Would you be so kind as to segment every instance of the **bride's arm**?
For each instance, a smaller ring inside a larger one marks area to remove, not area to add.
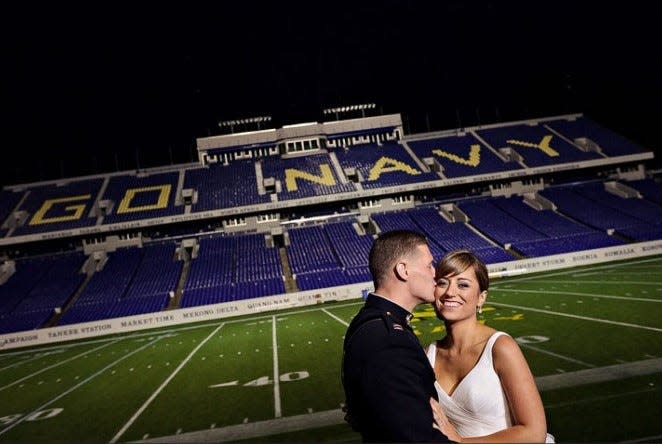
[[[493,349],[493,363],[495,370],[499,377],[505,394],[508,401],[513,425],[506,429],[484,437],[462,438],[462,442],[545,442],[547,428],[544,409],[534,378],[517,342],[511,336],[503,335],[496,340]]]

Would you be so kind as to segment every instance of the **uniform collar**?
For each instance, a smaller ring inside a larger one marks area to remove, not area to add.
[[[389,312],[398,320],[407,324],[408,325],[414,315],[406,309],[389,299],[375,293],[370,293],[366,300],[366,307],[380,309]]]

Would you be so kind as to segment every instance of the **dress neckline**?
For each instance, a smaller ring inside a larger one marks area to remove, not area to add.
[[[463,384],[466,379],[477,369],[479,365],[486,355],[486,351],[488,346],[492,347],[493,345],[492,338],[496,335],[500,336],[505,333],[497,331],[488,337],[488,338],[484,346],[478,359],[471,369],[465,374],[455,386],[451,393],[447,393],[443,388],[438,382],[435,375],[435,384],[439,387],[440,391],[450,398],[453,398],[454,395]],[[434,345],[434,351],[432,365],[434,370],[436,363],[437,340],[431,345]]]

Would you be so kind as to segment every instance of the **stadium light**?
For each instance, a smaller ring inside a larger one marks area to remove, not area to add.
[[[377,108],[375,103],[367,103],[365,104],[359,104],[337,107],[323,109],[323,115],[335,114],[337,121],[339,113],[344,113],[356,111],[362,111],[362,117],[365,117],[365,110]]]
[[[220,121],[218,122],[218,126],[222,128],[226,127],[230,127],[231,132],[234,132],[234,126],[240,125],[244,125],[253,123],[257,123],[258,129],[261,129],[261,124],[265,122],[270,122],[273,118],[270,116],[257,116],[255,117],[247,118],[230,120]]]

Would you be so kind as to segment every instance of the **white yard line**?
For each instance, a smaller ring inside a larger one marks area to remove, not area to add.
[[[662,372],[662,358],[652,359],[581,370],[560,374],[544,376],[536,378],[536,385],[540,391],[552,390],[606,382],[657,373]]]
[[[176,375],[188,362],[199,349],[220,330],[224,323],[222,323],[192,350],[189,354],[168,377],[134,414],[129,420],[117,433],[110,442],[111,444],[117,442],[120,438],[151,403]]]
[[[608,395],[590,397],[579,399],[575,399],[568,401],[545,405],[545,409],[549,409],[560,408],[568,406],[572,406],[580,404],[585,404],[594,402],[601,401],[616,399],[634,395],[639,395],[643,393],[651,392],[657,389],[649,387],[647,388]]]
[[[126,354],[75,385],[35,409],[7,427],[0,431],[0,436],[21,423],[27,418],[36,413],[82,386],[118,363],[138,352],[150,346],[162,338],[159,337],[152,341],[133,351]]]
[[[243,440],[263,437],[276,434],[340,424],[344,423],[344,412],[339,409],[319,412],[262,421],[199,431],[184,433],[178,435],[159,437],[133,442],[152,443],[211,443]]]
[[[327,310],[326,309],[322,309],[322,311],[345,326],[349,326],[349,323],[343,320],[335,315],[331,313]]]
[[[569,292],[561,290],[526,290],[503,288],[498,288],[493,291],[505,292],[520,293],[549,294],[569,295],[583,297],[589,297],[620,300],[635,301],[659,303],[662,303],[662,299],[640,298],[621,296],[574,292]]]
[[[35,360],[43,357],[47,355],[44,354],[38,354],[32,357],[28,357],[19,361],[2,368],[0,368],[0,371],[2,371],[16,367]]]
[[[122,339],[116,339],[116,340],[100,346],[91,350],[83,352],[63,361],[57,363],[44,368],[24,377],[17,380],[0,388],[0,391],[4,390],[23,381],[46,371],[71,361],[89,353],[92,353],[115,343]]]
[[[272,337],[273,359],[273,369],[274,391],[274,414],[275,418],[280,418],[282,415],[281,403],[280,390],[280,385],[278,358],[278,351],[276,327],[276,317],[272,315]]]
[[[518,344],[523,348],[530,349],[540,353],[545,354],[564,360],[578,364],[586,367],[593,368],[596,366],[570,357],[566,356],[552,352],[527,344]]]
[[[128,339],[131,336],[123,336],[120,338],[114,336],[107,338],[81,341],[70,344],[63,344],[55,343],[36,349],[20,350],[3,353],[3,356],[11,356],[44,352],[44,353],[53,352],[66,351],[71,348],[103,342],[116,341],[120,339]],[[154,336],[153,331],[150,335]]]
[[[611,281],[607,280],[579,280],[575,279],[570,281],[568,280],[550,280],[544,277],[540,277],[540,278],[536,280],[534,284],[599,284],[603,285],[607,284],[614,285],[622,285],[626,284],[658,286],[662,284],[660,282],[640,281],[633,281],[615,280]]]
[[[590,317],[558,312],[554,311],[521,306],[494,302],[488,302],[488,305],[492,305],[510,308],[514,308],[526,311],[530,311],[542,313],[557,316],[566,317],[608,324],[647,330],[658,332],[662,332],[662,328],[653,327],[642,325],[622,322]]]
[[[643,271],[636,271],[628,270],[624,272],[629,276],[636,275],[640,275],[651,276],[649,275],[657,276],[660,272],[660,268],[655,270]],[[572,274],[572,278],[579,277],[598,275],[604,275],[604,271],[592,271],[590,272],[580,272]]]

